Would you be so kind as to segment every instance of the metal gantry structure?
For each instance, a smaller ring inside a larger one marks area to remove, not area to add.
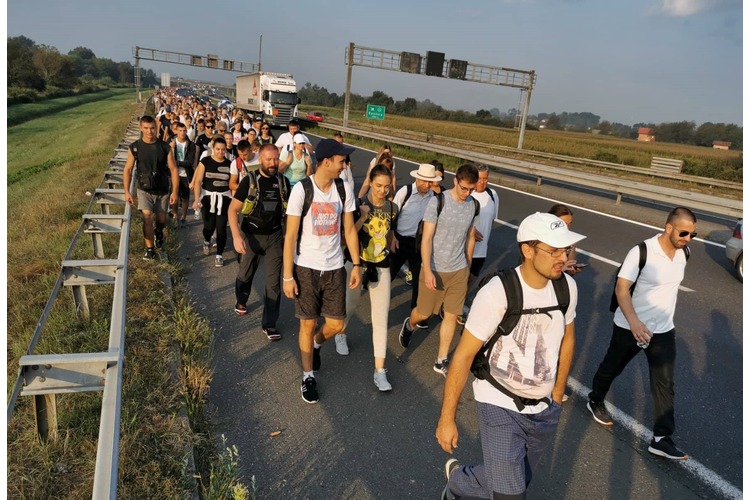
[[[536,72],[532,70],[523,70],[493,66],[454,59],[445,59],[445,53],[427,51],[425,56],[416,53],[357,46],[351,42],[345,50],[345,60],[347,67],[347,75],[343,122],[344,129],[348,127],[348,120],[353,66],[360,66],[430,76],[462,80],[469,82],[516,88],[522,91],[522,102],[520,130],[518,149],[522,149],[532,90],[536,82]]]
[[[140,60],[145,60],[212,69],[241,73],[252,73],[260,71],[261,67],[259,63],[255,63],[224,59],[214,54],[206,54],[204,55],[192,54],[148,48],[137,46],[133,48],[133,56],[135,61],[134,68],[134,76],[136,89],[139,93],[141,86]]]

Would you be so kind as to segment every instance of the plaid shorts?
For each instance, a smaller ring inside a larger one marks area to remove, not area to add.
[[[344,267],[330,271],[321,271],[295,265],[294,270],[294,275],[298,288],[298,295],[295,300],[295,316],[300,319],[314,319],[321,317],[336,319],[346,319],[346,303],[347,273]]]

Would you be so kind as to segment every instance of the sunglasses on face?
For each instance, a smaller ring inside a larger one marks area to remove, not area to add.
[[[698,233],[696,232],[685,231],[680,231],[677,235],[681,238],[687,237],[689,235],[691,239],[692,239],[696,238]]]

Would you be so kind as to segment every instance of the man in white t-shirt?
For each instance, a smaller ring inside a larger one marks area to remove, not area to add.
[[[356,289],[361,281],[361,264],[359,260],[359,243],[354,221],[355,201],[352,191],[338,178],[345,165],[346,155],[354,151],[332,139],[323,139],[318,144],[316,153],[319,167],[314,174],[295,184],[291,191],[288,204],[282,278],[284,294],[295,301],[295,316],[300,319],[299,343],[303,373],[301,389],[303,401],[316,404],[319,400],[314,372],[320,368],[320,346],[328,339],[343,331],[346,314],[346,273],[341,242],[343,221],[343,231],[347,247],[353,260],[354,269],[349,280],[349,288]],[[317,321],[321,316],[325,319],[322,327],[316,331]],[[306,208],[306,184],[312,195]]]
[[[295,135],[300,134],[305,140],[305,148],[309,154],[313,154],[313,149],[310,140],[305,134],[301,134],[299,123],[296,119],[292,119],[288,125],[288,131],[280,135],[275,144],[281,154],[285,150],[290,152],[294,149],[293,140]]]
[[[638,245],[629,251],[618,273],[615,289],[618,306],[615,312],[612,337],[607,352],[594,377],[587,407],[596,422],[608,426],[614,425],[612,419],[604,404],[604,398],[615,379],[636,355],[643,351],[647,357],[654,413],[653,438],[647,450],[653,454],[673,460],[685,460],[689,456],[677,448],[671,438],[675,429],[674,406],[674,369],[676,353],[674,315],[679,287],[682,281],[689,252],[686,245],[696,236],[697,219],[692,211],[683,207],[677,207],[669,213],[663,232],[645,241],[646,258],[643,267],[639,272],[640,250]],[[635,282],[631,297],[630,288]]]
[[[551,214],[535,213],[522,221],[518,229],[517,238],[522,256],[522,264],[510,272],[517,272],[522,292],[522,308],[531,310],[521,315],[516,326],[494,344],[488,358],[490,375],[505,391],[500,390],[486,379],[474,379],[473,390],[480,421],[480,434],[485,464],[461,466],[456,459],[449,459],[445,466],[447,483],[442,498],[523,498],[535,467],[552,445],[561,412],[561,403],[574,352],[574,321],[577,302],[577,290],[575,281],[562,272],[571,246],[585,237],[570,231],[562,220]],[[480,289],[474,301],[447,375],[441,412],[435,435],[443,450],[452,454],[458,443],[458,431],[455,420],[459,397],[467,380],[474,357],[495,332],[505,314],[508,304],[505,288],[499,277],[494,277]],[[559,306],[552,280],[567,279],[569,301],[565,314]],[[532,310],[546,308],[546,312]]]

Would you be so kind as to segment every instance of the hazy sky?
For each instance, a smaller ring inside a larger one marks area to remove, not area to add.
[[[263,70],[293,73],[300,87],[309,81],[342,95],[346,82],[345,49],[350,41],[359,46],[420,53],[444,52],[447,59],[462,59],[473,63],[537,71],[537,84],[532,93],[530,113],[591,112],[606,120],[628,124],[682,121],[735,123],[742,126],[742,0],[455,0],[358,2],[337,0],[295,1],[224,0],[219,2],[161,1],[9,0],[7,36],[25,35],[38,43],[52,45],[64,53],[78,46],[89,47],[99,57],[132,62],[134,46],[195,54],[217,54],[220,58],[255,63],[258,59],[259,35],[263,35]],[[428,99],[447,108],[472,111],[496,107],[502,111],[519,106],[520,91],[509,88],[358,67],[354,67],[352,91],[365,96],[379,89],[399,100],[409,97]],[[234,73],[142,61],[142,66],[155,71],[204,80],[233,82]]]

